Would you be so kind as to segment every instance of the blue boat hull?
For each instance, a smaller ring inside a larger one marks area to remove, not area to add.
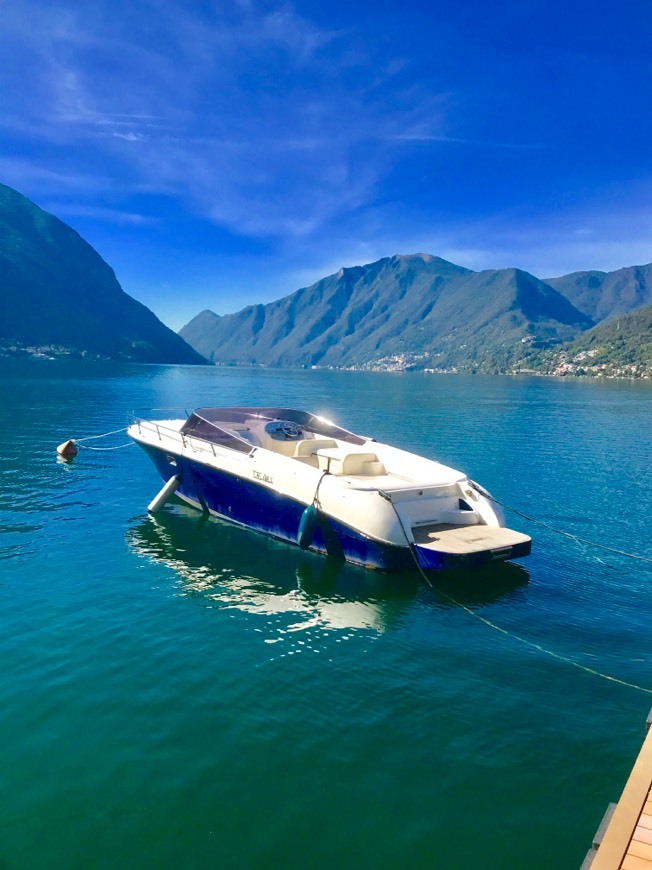
[[[438,551],[430,547],[421,547],[417,543],[414,547],[414,555],[423,571],[438,571],[450,569],[476,569],[495,561],[502,561],[528,556],[531,551],[531,542],[528,541],[511,547],[508,552],[502,551],[498,557],[491,550],[480,552],[454,555]]]
[[[306,505],[259,484],[221,470],[215,469],[178,455],[173,456],[177,465],[171,465],[167,453],[146,445],[141,445],[156,467],[162,479],[167,480],[175,474],[182,476],[176,494],[191,503],[224,519],[298,546],[299,529]],[[414,569],[414,559],[408,547],[402,547],[372,540],[359,532],[333,519],[322,517],[316,528],[309,549],[370,568],[386,571],[402,571]]]

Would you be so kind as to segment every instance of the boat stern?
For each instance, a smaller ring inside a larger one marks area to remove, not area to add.
[[[474,568],[495,561],[504,561],[528,556],[531,551],[531,538],[525,534],[503,527],[494,527],[485,525],[457,526],[438,525],[431,527],[423,527],[413,530],[415,537],[414,552],[421,568],[425,570],[440,570],[450,568]]]

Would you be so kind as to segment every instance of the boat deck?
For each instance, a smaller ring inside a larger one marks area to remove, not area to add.
[[[412,530],[416,544],[422,547],[431,547],[439,552],[455,555],[478,553],[489,551],[498,554],[503,550],[507,551],[516,545],[531,541],[528,536],[510,529],[477,524],[465,526],[442,524],[416,526]]]
[[[652,727],[652,710],[647,723],[647,736],[618,803],[609,819],[609,810],[594,840],[593,847],[585,859],[582,870],[652,870]]]

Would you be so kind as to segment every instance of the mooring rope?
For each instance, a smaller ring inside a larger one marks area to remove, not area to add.
[[[132,446],[135,442],[131,441],[120,445],[111,447],[95,447],[88,445],[83,444],[79,444],[79,448],[100,452],[112,451],[121,449]],[[74,443],[78,443],[74,440],[73,438]]]
[[[315,492],[313,499],[312,504],[317,510],[322,510],[321,503],[319,499],[319,492],[322,482],[327,475],[331,474],[327,468],[322,474],[319,479]]]
[[[429,580],[419,565],[419,569],[431,587],[450,601],[489,627],[521,643],[537,650],[551,657],[571,665],[585,672],[614,683],[652,695],[652,689],[641,686],[614,676],[601,672],[545,647],[540,644],[522,637],[484,617],[464,604],[459,602],[442,590],[434,586]]]
[[[633,683],[597,670],[547,648],[540,644],[522,637],[484,617],[468,606],[456,600],[455,598],[433,584],[428,576],[421,566],[415,548],[409,537],[400,515],[390,496],[386,493],[382,493],[383,497],[390,502],[400,525],[418,571],[429,587],[459,608],[488,627],[498,632],[557,660],[562,661],[587,673],[617,684],[652,695],[652,689]]]
[[[89,436],[82,438],[71,439],[77,444],[91,440],[96,440],[100,439],[116,434],[127,431],[128,427],[124,427],[117,430],[113,430],[102,434],[91,436]]]
[[[592,541],[550,525],[540,520],[538,520],[507,504],[499,501],[492,496],[491,499],[501,506],[525,519],[550,531],[569,538],[577,542],[636,560],[652,563],[652,557],[649,557],[615,548],[596,542]]]
[[[91,450],[99,452],[104,452],[122,449],[130,446],[136,442],[131,441],[117,446],[109,447],[96,447],[82,443],[88,441],[101,439],[127,431],[128,427],[124,427],[120,429],[111,431],[97,435],[80,438],[71,439],[73,443],[83,449]]]

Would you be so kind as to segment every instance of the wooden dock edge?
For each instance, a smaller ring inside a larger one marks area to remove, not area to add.
[[[641,870],[652,870],[652,709],[646,721],[647,735],[619,801],[616,805],[610,804],[593,840],[593,845],[585,858],[580,870]]]

